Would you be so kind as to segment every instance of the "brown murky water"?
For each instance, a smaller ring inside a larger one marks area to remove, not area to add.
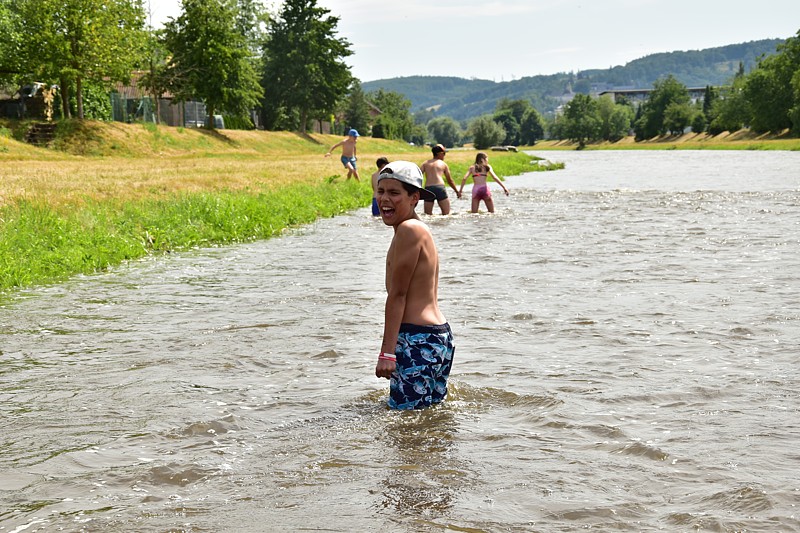
[[[362,210],[318,223],[276,240],[203,250],[126,265],[110,273],[20,293],[0,309],[0,531],[493,531],[799,531],[800,413],[800,152],[572,152],[544,154],[567,163],[566,170],[509,178],[510,198],[495,192],[497,215],[469,215],[469,199],[455,202],[455,216],[429,218],[442,258],[440,302],[456,334],[457,349],[448,402],[420,413],[386,411],[387,384],[372,375],[383,322],[383,262],[392,232]]]

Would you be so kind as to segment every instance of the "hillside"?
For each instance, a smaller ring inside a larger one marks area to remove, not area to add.
[[[531,76],[512,81],[502,82],[451,77],[415,76],[365,82],[362,89],[367,93],[381,88],[403,94],[411,101],[411,112],[434,108],[438,116],[449,116],[457,120],[466,120],[494,111],[497,101],[504,98],[529,100],[541,113],[549,113],[571,97],[572,92],[595,93],[614,88],[650,88],[657,79],[671,74],[687,86],[723,85],[729,82],[742,62],[747,72],[754,68],[759,57],[773,54],[783,39],[767,39],[700,50],[668,52],[649,55],[620,66],[569,73]]]

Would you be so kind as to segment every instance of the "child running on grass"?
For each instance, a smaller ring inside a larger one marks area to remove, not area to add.
[[[354,129],[350,129],[346,138],[332,146],[330,150],[325,155],[325,157],[329,157],[334,149],[340,146],[342,147],[342,152],[341,161],[344,167],[348,170],[347,179],[354,177],[356,181],[360,181],[357,168],[356,145],[359,135],[358,131]]]

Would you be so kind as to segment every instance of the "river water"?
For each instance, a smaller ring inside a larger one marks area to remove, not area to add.
[[[382,334],[384,260],[392,232],[365,209],[317,223],[272,240],[228,247],[204,249],[127,264],[110,272],[19,293],[0,307],[0,528],[1,532],[68,531],[216,532],[221,531],[625,531],[800,531],[800,378],[800,152],[714,152],[665,151],[659,152],[547,152],[540,155],[567,163],[564,170],[509,178],[510,198],[494,188],[497,214],[469,214],[469,199],[454,201],[454,216],[427,218],[440,250],[440,303],[453,328],[457,347],[448,401],[420,412],[389,412],[384,405],[389,385],[372,374]]]

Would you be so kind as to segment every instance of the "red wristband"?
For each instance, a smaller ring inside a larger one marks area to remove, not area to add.
[[[388,353],[384,352],[381,352],[378,357],[379,360],[381,360],[396,361],[396,356],[393,354]]]

